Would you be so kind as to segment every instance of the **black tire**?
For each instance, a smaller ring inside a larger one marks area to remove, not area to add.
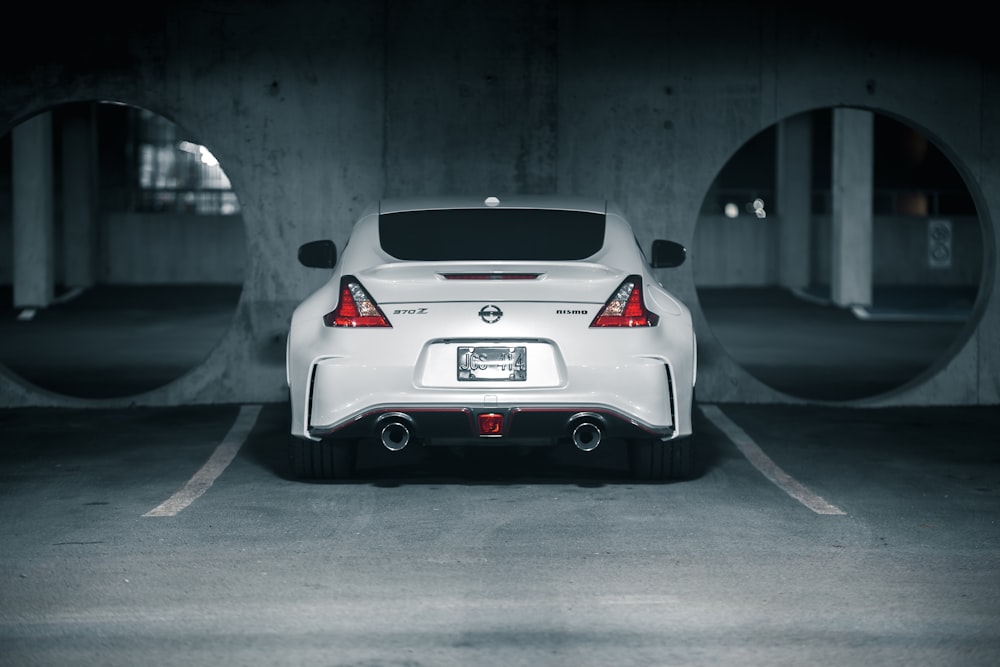
[[[632,475],[635,479],[648,480],[690,479],[694,472],[694,447],[692,438],[682,438],[665,442],[653,439],[632,440],[628,444],[629,461]]]
[[[312,480],[338,480],[349,479],[354,472],[357,444],[354,440],[326,440],[317,442],[290,436],[288,447],[289,461],[292,474],[299,479]]]

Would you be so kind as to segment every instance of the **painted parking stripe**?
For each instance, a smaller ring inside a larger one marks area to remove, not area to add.
[[[245,405],[240,408],[238,416],[224,439],[217,447],[209,459],[192,477],[187,483],[163,503],[143,515],[145,517],[155,517],[174,516],[189,505],[211,487],[215,480],[219,477],[236,455],[254,426],[261,410],[262,405]]]
[[[699,405],[701,410],[733,443],[741,451],[748,461],[766,477],[790,496],[816,513],[828,515],[845,515],[845,512],[813,492],[786,473],[766,455],[752,439],[716,405]]]

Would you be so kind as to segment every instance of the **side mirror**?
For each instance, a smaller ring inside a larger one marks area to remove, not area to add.
[[[658,239],[653,241],[650,264],[651,268],[671,268],[679,266],[684,263],[686,256],[686,248],[682,245],[672,241]]]
[[[298,259],[301,264],[310,268],[324,268],[331,269],[335,267],[337,260],[337,249],[335,243],[329,240],[319,240],[306,243],[300,246],[298,250]]]

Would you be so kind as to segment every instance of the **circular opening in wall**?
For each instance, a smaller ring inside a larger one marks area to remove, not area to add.
[[[755,136],[736,152],[716,177],[704,201],[696,229],[697,260],[693,268],[698,300],[710,329],[734,361],[763,383],[788,395],[814,400],[847,401],[872,397],[895,391],[928,375],[967,337],[983,274],[983,229],[973,198],[957,169],[935,144],[912,127],[887,116],[861,109],[822,109],[791,117]]]
[[[208,148],[170,120],[140,107],[108,102],[78,102],[54,107],[15,126],[0,139],[0,358],[3,365],[26,382],[58,394],[96,399],[132,396],[167,385],[204,361],[230,326],[244,281],[245,234],[239,202],[225,173]]]

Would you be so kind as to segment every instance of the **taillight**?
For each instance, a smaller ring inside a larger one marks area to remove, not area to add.
[[[648,327],[657,325],[659,316],[646,308],[642,295],[642,282],[640,276],[632,275],[627,278],[617,289],[591,323],[591,327],[609,328],[622,327]]]
[[[352,276],[344,276],[341,281],[339,301],[335,310],[325,315],[323,320],[326,325],[332,327],[382,327],[391,328],[391,325],[381,310],[357,279]]]

